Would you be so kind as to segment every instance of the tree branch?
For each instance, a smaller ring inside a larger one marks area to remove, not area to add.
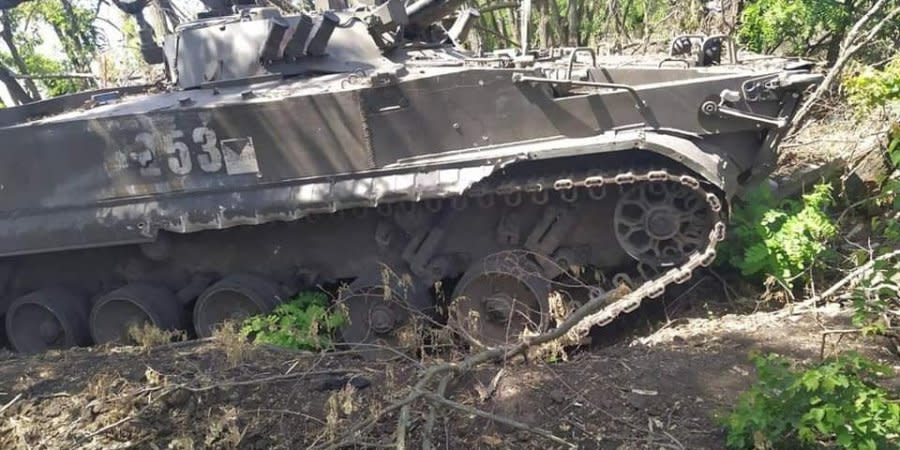
[[[442,396],[432,393],[422,393],[423,397],[427,400],[433,402],[458,410],[467,414],[473,415],[504,424],[508,426],[536,434],[547,439],[570,448],[575,448],[575,445],[554,435],[554,434],[542,428],[528,425],[505,417],[494,414],[450,400]]]
[[[50,79],[85,79],[96,80],[97,78],[95,75],[86,73],[60,73],[58,74],[13,74],[13,77],[17,79],[33,80]]]
[[[834,65],[828,73],[823,81],[809,98],[803,104],[795,115],[792,124],[792,131],[790,135],[796,134],[802,127],[805,120],[814,106],[826,92],[830,91],[831,87],[842,72],[845,66],[856,53],[875,38],[887,23],[900,15],[900,6],[896,7],[867,32],[863,34],[864,27],[871,21],[874,16],[884,8],[888,0],[878,0],[854,25],[845,37],[841,45],[841,52]]]

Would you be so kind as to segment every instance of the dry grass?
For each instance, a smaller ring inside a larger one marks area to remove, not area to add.
[[[246,336],[241,333],[238,325],[232,322],[225,322],[215,330],[212,336],[213,340],[219,344],[219,346],[225,354],[226,363],[229,368],[233,368],[243,363],[251,353],[253,349]]]
[[[347,417],[357,410],[354,397],[356,390],[351,384],[347,384],[344,388],[330,395],[327,401],[326,408],[325,434],[331,439],[338,435],[342,419]]]
[[[128,330],[128,335],[132,342],[146,350],[158,346],[177,341],[182,341],[187,339],[186,333],[182,330],[163,330],[148,322],[131,325]]]

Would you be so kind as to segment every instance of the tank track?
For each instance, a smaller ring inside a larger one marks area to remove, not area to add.
[[[702,183],[695,177],[691,175],[671,173],[667,170],[650,170],[643,172],[629,171],[606,175],[598,174],[582,174],[556,178],[544,177],[530,179],[524,183],[516,183],[506,182],[489,186],[479,186],[471,195],[477,197],[491,194],[506,195],[517,193],[537,193],[544,192],[548,189],[564,192],[581,188],[592,189],[614,186],[627,187],[640,183],[657,183],[672,182],[685,186],[705,200],[709,210],[713,215],[712,226],[708,233],[707,246],[692,253],[687,260],[676,267],[669,268],[654,278],[646,280],[637,286],[631,286],[628,293],[592,314],[589,322],[596,327],[602,327],[608,325],[620,316],[634,311],[640,307],[644,299],[656,299],[662,296],[669,285],[682,284],[691,279],[693,271],[700,267],[707,267],[712,264],[716,257],[716,246],[725,239],[726,224],[722,216],[722,203],[717,195],[703,188]]]
[[[569,203],[575,203],[579,195],[587,195],[596,201],[606,197],[608,188],[633,188],[643,183],[652,184],[673,183],[686,188],[705,202],[706,210],[709,214],[709,228],[706,232],[705,247],[697,249],[676,266],[667,268],[664,272],[631,288],[628,294],[606,305],[600,310],[592,314],[590,322],[599,327],[606,326],[618,317],[639,308],[644,298],[658,299],[672,283],[680,284],[690,280],[693,270],[712,263],[716,255],[715,246],[725,237],[725,224],[721,217],[722,203],[717,195],[705,189],[700,181],[692,175],[674,174],[667,170],[630,171],[608,174],[599,174],[595,171],[578,174],[568,173],[562,176],[513,176],[481,182],[474,186],[463,196],[452,199],[454,204],[472,199],[484,207],[490,207],[499,202],[509,206],[517,206],[526,201],[524,196],[531,196],[530,201],[537,204],[547,204],[550,197],[549,192],[555,192]],[[553,260],[555,247],[550,246],[545,254],[538,251],[537,261],[530,260],[525,262],[529,269],[517,269],[523,282],[527,284],[541,277],[541,259]],[[465,311],[454,314],[462,295],[458,284],[451,301],[450,326],[462,335],[470,337],[471,326],[458,316],[465,316]],[[483,259],[484,270],[493,273],[503,273],[495,267],[503,261],[491,260],[489,255]],[[502,342],[482,332],[484,339],[468,339],[482,345],[498,344]],[[506,322],[506,339],[518,333]],[[467,270],[458,283],[464,285],[472,276]],[[648,270],[642,270],[639,262],[637,270],[645,277]],[[533,292],[547,294],[548,290],[536,288]],[[541,317],[542,328],[546,328],[546,321]],[[466,304],[463,310],[476,308]],[[359,349],[366,351],[367,342]],[[603,295],[602,291],[593,291],[597,295]],[[364,335],[357,329],[356,336]],[[358,318],[366,314],[356,314]],[[560,270],[554,276],[562,274]]]
[[[692,252],[687,259],[658,276],[643,282],[625,296],[607,305],[594,315],[593,322],[598,326],[605,326],[621,315],[636,310],[645,298],[658,298],[671,283],[684,283],[696,268],[708,265],[714,260],[716,244],[724,238],[725,224],[721,217],[722,204],[717,195],[704,187],[702,182],[692,175],[683,174],[674,170],[633,170],[604,174],[595,170],[582,173],[555,171],[557,175],[532,175],[519,171],[502,171],[474,185],[462,195],[441,199],[427,199],[405,206],[399,203],[385,203],[373,208],[365,208],[372,214],[385,218],[395,218],[398,211],[410,208],[423,208],[431,214],[449,208],[455,211],[465,210],[470,201],[476,203],[480,209],[489,208],[500,203],[511,208],[530,202],[531,207],[555,202],[584,205],[587,198],[594,200],[605,200],[609,189],[622,188],[620,193],[630,188],[653,184],[675,184],[686,188],[704,201],[709,214],[710,229],[703,232],[707,235],[704,247]],[[402,261],[414,275],[426,284],[435,282],[427,272],[430,256],[419,262],[417,271],[415,261],[403,256]],[[149,297],[142,292],[152,288],[132,279],[125,287],[115,290],[123,296],[139,299]],[[530,249],[541,256],[553,259],[559,243],[551,239],[549,243],[538,243]],[[433,301],[419,298],[417,302],[409,302],[414,309],[427,309],[434,305]],[[195,304],[211,296],[208,292],[222,283],[213,283]],[[275,289],[258,280],[250,280],[263,286],[255,291],[260,292]],[[65,296],[62,292],[54,296],[61,309]],[[453,269],[450,278],[464,275],[464,271]],[[271,309],[276,304],[274,300],[263,305],[262,309]],[[603,203],[598,203],[599,210],[603,215],[607,211]],[[366,274],[360,273],[354,285],[364,280]],[[221,279],[234,282],[233,276]],[[345,217],[357,217],[357,213],[351,213]],[[361,288],[374,286],[362,283]],[[409,241],[416,239],[410,234]],[[551,278],[562,273],[557,271]],[[655,167],[671,165],[660,164]],[[139,308],[140,302],[134,301]]]

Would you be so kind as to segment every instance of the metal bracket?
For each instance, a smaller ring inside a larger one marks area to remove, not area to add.
[[[776,118],[744,111],[728,106],[709,101],[701,106],[702,111],[708,115],[712,115],[717,114],[725,116],[747,120],[778,129],[782,129],[786,127],[789,119],[781,117]]]
[[[519,73],[513,73],[513,83],[522,83],[526,82],[556,84],[562,85],[581,86],[605,88],[615,90],[624,90],[630,93],[639,109],[646,108],[646,102],[642,100],[639,94],[635,88],[629,85],[623,84],[595,82],[568,80],[562,80],[529,76]]]

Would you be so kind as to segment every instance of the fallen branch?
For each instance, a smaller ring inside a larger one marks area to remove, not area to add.
[[[345,375],[355,373],[351,370],[341,369],[339,370],[306,371],[245,380],[220,382],[198,387],[193,387],[185,385],[178,385],[176,389],[183,389],[195,393],[204,392],[218,388],[242,386],[271,383],[284,381],[311,376],[324,375]]]
[[[575,448],[575,445],[556,436],[550,432],[542,428],[528,425],[508,418],[483,411],[448,399],[442,396],[432,393],[422,393],[423,397],[427,400],[458,410],[465,413],[477,416],[507,425],[511,427],[526,431],[530,433],[536,434],[547,439],[570,448]]]
[[[877,257],[860,266],[833,284],[823,292],[795,305],[792,309],[791,313],[801,312],[812,306],[814,306],[832,297],[847,285],[864,276],[873,270],[876,263],[882,261],[897,257],[900,257],[900,250],[896,250],[891,252]]]
[[[135,419],[141,415],[145,411],[149,408],[149,405],[143,408],[135,414],[127,416],[115,422],[105,426],[93,432],[89,433],[84,437],[87,439],[89,439],[93,437],[106,432],[123,424]]]
[[[11,400],[2,407],[0,407],[0,414],[4,413],[9,408],[20,399],[21,399],[22,395],[23,394],[19,393]]]
[[[841,336],[849,334],[860,334],[865,333],[865,329],[857,328],[855,329],[846,329],[826,330],[821,333],[820,352],[820,360],[825,360],[825,355],[826,339],[828,335],[836,334]],[[889,327],[883,330],[883,331],[887,332],[900,331],[900,327]],[[838,341],[834,344],[836,345],[840,343],[840,337]]]
[[[13,77],[17,79],[33,80],[52,79],[83,79],[98,80],[99,78],[93,74],[85,73],[59,73],[57,74],[13,74]]]
[[[616,289],[593,297],[570,315],[555,328],[538,335],[522,337],[518,342],[486,349],[471,355],[459,362],[447,362],[434,365],[423,371],[419,379],[412,387],[407,395],[368,419],[352,426],[340,436],[314,448],[321,449],[335,449],[354,444],[357,436],[368,431],[384,417],[395,411],[400,410],[398,421],[396,441],[398,450],[406,449],[406,432],[409,422],[411,404],[427,395],[438,395],[428,392],[427,386],[439,375],[444,374],[454,375],[468,372],[487,362],[508,360],[524,353],[531,348],[555,341],[568,336],[572,340],[574,335],[585,333],[601,318],[596,315],[608,304],[620,300],[627,295],[639,295],[628,291],[627,287],[621,286]]]

